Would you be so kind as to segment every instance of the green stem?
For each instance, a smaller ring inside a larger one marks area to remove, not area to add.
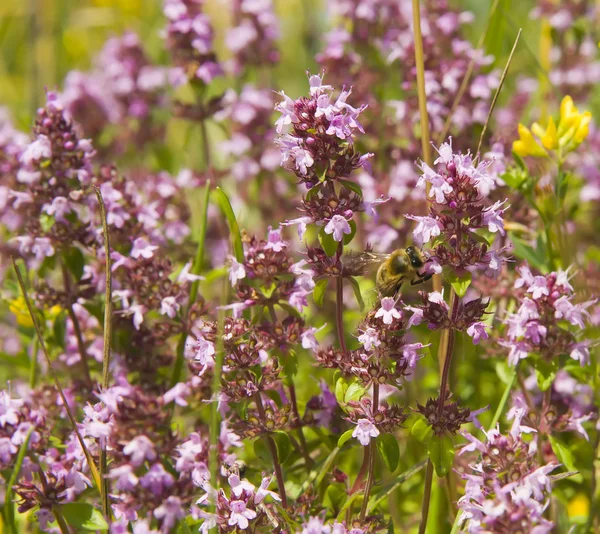
[[[367,512],[369,496],[373,485],[374,477],[375,458],[376,456],[372,439],[369,444],[370,450],[369,466],[367,476],[360,516],[360,520],[364,521]],[[379,384],[375,381],[373,384],[373,397],[372,412],[373,416],[377,412],[379,400]]]
[[[438,418],[442,415],[447,396],[446,391],[449,391],[449,377],[454,347],[455,335],[454,325],[457,318],[460,298],[452,290],[450,318],[451,318],[447,336],[447,342],[442,373],[440,383],[440,390],[438,402]],[[433,465],[430,460],[427,467],[422,508],[422,513],[421,522],[419,528],[419,534],[424,534],[426,530],[430,502],[431,500],[431,492],[433,476]]]
[[[105,257],[105,301],[103,335],[103,357],[102,380],[102,388],[105,392],[109,387],[112,332],[112,266],[109,235],[105,204],[99,187],[95,186],[94,187],[100,209],[104,241]],[[100,438],[99,471],[101,486],[101,496],[103,513],[108,523],[110,523],[111,517],[110,500],[109,496],[110,492],[110,484],[107,477],[108,469],[108,464],[107,445],[106,438]]]
[[[517,366],[515,366],[511,377],[509,382],[506,386],[503,395],[494,415],[489,427],[490,431],[495,428],[504,410],[506,404],[510,395],[511,391],[515,384],[517,380],[518,371]]]
[[[34,389],[37,381],[38,371],[38,361],[39,343],[36,337],[33,343],[33,351],[30,363],[29,385],[31,389]]]
[[[54,506],[53,508],[52,506],[52,511],[55,517],[57,523],[62,534],[70,534],[70,531],[68,526],[64,518],[60,512],[58,506]]]
[[[279,491],[279,495],[281,498],[281,503],[284,509],[287,509],[288,505],[284,479],[282,469],[279,460],[276,445],[271,435],[267,434],[266,437],[267,443],[272,460]],[[255,394],[255,403],[261,419],[264,422],[266,418],[260,392]]]
[[[219,429],[220,419],[218,409],[218,398],[220,392],[224,354],[223,337],[225,314],[223,310],[219,310],[217,322],[217,334],[215,350],[215,363],[213,371],[213,375],[211,393],[210,428],[209,439],[209,466],[211,477],[211,484],[213,488],[218,489],[218,476],[219,470],[218,455]],[[226,295],[225,288],[222,295]]]
[[[425,477],[424,496],[422,506],[421,522],[419,526],[419,534],[424,534],[426,530],[427,523],[429,511],[429,507],[431,498],[431,493],[433,477],[433,465],[430,459],[427,463],[427,468]]]

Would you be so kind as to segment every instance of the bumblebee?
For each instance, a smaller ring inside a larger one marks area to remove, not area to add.
[[[410,280],[411,285],[417,285],[430,279],[432,274],[420,272],[427,261],[421,252],[412,245],[404,249],[398,249],[389,254],[381,254],[369,252],[351,252],[342,256],[342,263],[350,276],[363,276],[369,274],[375,265],[379,265],[376,277],[376,287],[381,297],[395,297],[405,281]]]

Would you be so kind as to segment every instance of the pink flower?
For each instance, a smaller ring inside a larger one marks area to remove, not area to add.
[[[162,528],[168,532],[175,525],[177,521],[185,517],[185,510],[182,505],[180,498],[175,496],[170,496],[157,508],[154,511],[154,515],[157,519],[162,520]]]
[[[271,496],[275,500],[279,502],[281,500],[280,496],[276,493],[272,491],[268,490],[268,488],[273,478],[274,477],[264,477],[261,482],[261,484],[256,493],[254,500],[255,504],[260,504],[267,496]]]
[[[133,258],[137,259],[141,257],[147,259],[151,258],[154,254],[154,251],[158,249],[158,246],[150,245],[148,241],[145,238],[141,237],[135,239],[134,242],[133,247],[130,254]]]
[[[482,339],[484,340],[488,338],[489,336],[486,330],[486,325],[481,322],[477,322],[467,327],[467,334],[472,337],[474,345],[477,345]]]
[[[138,478],[135,474],[132,465],[128,464],[124,464],[124,465],[111,469],[108,477],[112,479],[116,479],[115,488],[120,491],[131,491],[136,488],[138,482]]]
[[[379,318],[381,317],[384,324],[388,325],[392,324],[394,319],[401,319],[401,315],[400,311],[395,308],[396,303],[394,299],[390,297],[384,297],[381,301],[381,306],[376,313],[375,318]]]
[[[123,449],[123,453],[130,458],[131,464],[136,467],[139,467],[145,460],[154,461],[157,457],[153,444],[145,435],[135,436]]]
[[[341,215],[334,215],[327,224],[324,229],[326,234],[333,235],[333,239],[338,242],[340,242],[343,240],[344,236],[350,234],[352,230],[346,218]]]
[[[356,425],[357,425],[352,434],[352,437],[356,438],[363,446],[368,446],[372,438],[376,438],[380,433],[376,426],[368,419],[362,418],[357,421]]]
[[[453,190],[451,185],[447,183],[444,177],[433,170],[425,163],[421,163],[420,169],[424,172],[419,179],[417,185],[424,188],[426,181],[431,185],[429,193],[429,197],[434,197],[437,204],[442,204],[445,200],[445,194],[450,194]]]
[[[227,524],[231,526],[236,526],[242,530],[245,530],[249,525],[249,520],[254,519],[257,515],[255,511],[247,508],[245,502],[240,500],[235,501],[230,501],[230,508],[231,514]]]
[[[20,160],[24,165],[29,166],[43,159],[50,159],[52,156],[52,146],[48,137],[44,135],[39,135],[36,140],[26,147],[21,156]]]
[[[430,241],[434,237],[439,236],[441,232],[440,226],[437,220],[431,217],[425,216],[427,217],[407,215],[406,218],[419,222],[413,231],[413,237],[416,244],[420,246]]]

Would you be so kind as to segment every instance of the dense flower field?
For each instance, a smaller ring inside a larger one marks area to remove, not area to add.
[[[8,43],[12,23],[21,45],[3,48],[0,84],[16,83],[0,113],[0,532],[222,533],[355,534],[377,533],[600,533],[600,446],[598,348],[600,325],[600,127],[600,5],[593,0],[468,2],[440,0],[289,0],[166,0],[159,6],[108,0],[73,6],[59,0],[31,4],[22,23],[7,14],[0,38]],[[112,14],[109,38],[96,50],[91,36],[82,52],[71,26]],[[38,56],[48,9],[54,16],[53,76]],[[29,63],[21,64],[22,42],[30,45]]]

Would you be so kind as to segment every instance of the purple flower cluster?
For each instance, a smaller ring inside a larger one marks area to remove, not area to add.
[[[552,48],[549,55],[551,69],[549,73],[549,77],[552,84],[562,94],[569,94],[575,99],[587,96],[600,81],[600,62],[597,56],[597,41],[593,34],[582,31],[589,22],[597,20],[599,8],[594,2],[575,0],[568,0],[558,3],[548,0],[540,0],[530,14],[532,19],[544,19],[551,29]]]
[[[505,235],[503,216],[505,209],[504,202],[497,202],[490,206],[485,203],[486,196],[493,186],[494,180],[487,172],[488,162],[481,162],[475,164],[470,153],[464,154],[454,153],[450,143],[443,143],[439,149],[439,156],[434,163],[437,167],[433,169],[425,163],[421,163],[422,173],[418,185],[424,189],[428,188],[428,199],[430,203],[430,211],[428,216],[407,216],[418,222],[413,234],[415,242],[419,245],[432,242],[433,248],[430,253],[430,269],[440,273],[443,268],[459,277],[481,270],[488,275],[498,275],[503,262],[502,251],[490,249],[486,241],[478,231],[485,229],[492,234]]]
[[[270,91],[258,89],[251,85],[245,85],[238,95],[233,89],[226,91],[221,102],[222,108],[215,116],[216,120],[223,121],[227,120],[231,128],[231,133],[228,139],[220,144],[220,148],[224,156],[230,157],[233,161],[230,172],[235,179],[240,182],[248,182],[252,179],[267,173],[271,173],[279,167],[280,159],[280,153],[273,145],[275,134],[271,120],[273,101]],[[271,177],[268,182],[272,181]]]
[[[273,526],[273,501],[281,501],[280,495],[268,489],[273,477],[264,477],[258,488],[246,479],[241,479],[238,473],[233,473],[228,477],[229,493],[229,498],[221,487],[218,492],[207,483],[202,486],[206,493],[197,502],[198,506],[216,505],[216,513],[209,513],[200,508],[194,513],[203,521],[200,527],[200,533],[207,534],[211,528],[218,527],[219,531],[225,533],[259,529]]]
[[[547,275],[533,275],[526,263],[518,269],[519,275],[514,286],[519,296],[519,307],[517,312],[508,315],[506,319],[507,329],[507,338],[501,343],[510,349],[508,360],[511,365],[515,365],[521,360],[535,354],[550,362],[563,355],[568,355],[583,366],[589,363],[589,340],[578,341],[576,331],[584,329],[589,318],[588,308],[596,302],[595,300],[578,303],[573,302],[575,295],[573,288],[569,282],[568,272],[563,271],[553,272]]]
[[[470,466],[471,473],[463,475],[466,481],[465,495],[458,501],[463,521],[467,520],[467,531],[472,534],[515,532],[529,532],[539,534],[549,534],[554,528],[553,523],[544,518],[544,512],[548,504],[548,496],[551,489],[549,475],[559,464],[551,463],[541,466],[537,462],[537,444],[535,440],[527,442],[523,438],[523,434],[536,431],[521,424],[524,413],[518,410],[513,413],[514,420],[510,433],[504,436],[497,428],[484,433],[487,441],[483,442],[468,433],[464,433],[471,443],[462,449],[461,453],[477,451],[480,455],[479,462]]]
[[[92,180],[91,156],[95,153],[90,140],[80,138],[69,121],[65,117],[55,94],[49,93],[47,106],[38,110],[34,131],[34,139],[25,147],[20,156],[16,182],[9,193],[9,200],[4,207],[21,222],[21,235],[12,239],[22,256],[29,259],[33,257],[38,265],[47,257],[53,257],[57,251],[78,243],[87,247],[96,241],[96,231],[90,224],[86,191]]]
[[[482,319],[489,302],[484,302],[482,298],[477,298],[466,302],[461,299],[453,313],[444,299],[442,294],[438,292],[431,292],[427,294],[422,293],[423,303],[419,306],[406,306],[414,313],[408,321],[408,325],[418,325],[425,322],[430,330],[446,329],[450,328],[466,332],[473,340],[474,345],[488,338],[487,328]]]
[[[272,0],[232,0],[232,14],[236,25],[227,31],[225,43],[228,48],[235,55],[231,62],[231,71],[236,75],[240,75],[245,67],[260,66],[270,66],[279,62],[279,54],[275,42],[279,37],[279,22],[274,12]]]
[[[165,0],[163,9],[168,22],[164,32],[167,49],[171,52],[173,63],[179,70],[173,72],[171,83],[176,86],[189,81],[209,84],[214,78],[223,74],[223,70],[217,59],[213,49],[213,30],[209,18],[202,12],[203,0]]]
[[[117,151],[124,151],[130,142],[139,147],[161,135],[161,128],[152,121],[152,109],[164,105],[165,95],[164,91],[170,76],[169,69],[151,64],[143,48],[139,38],[135,33],[127,32],[122,36],[108,40],[96,60],[94,69],[89,72],[71,71],[66,77],[60,99],[68,116],[74,120],[79,128],[88,135],[96,139],[105,131],[108,125],[120,125],[117,137],[113,142],[112,148]]]
[[[355,108],[346,102],[352,91],[343,89],[334,101],[332,93],[334,87],[323,84],[323,77],[318,75],[309,76],[310,97],[302,97],[294,101],[282,92],[283,101],[274,107],[281,115],[276,122],[277,133],[281,135],[276,141],[281,149],[283,166],[293,171],[302,183],[310,189],[325,181],[347,178],[351,172],[363,166],[371,154],[362,155],[355,150],[353,141],[357,131],[365,133],[357,118],[367,106]]]

